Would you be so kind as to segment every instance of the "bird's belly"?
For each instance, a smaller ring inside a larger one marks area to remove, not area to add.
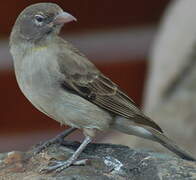
[[[63,90],[60,91],[56,90],[54,94],[54,92],[50,92],[46,93],[49,95],[37,93],[39,94],[34,95],[30,95],[29,98],[33,105],[41,111],[50,117],[59,122],[62,124],[66,124],[73,127],[80,128],[93,128],[101,130],[108,129],[110,125],[112,120],[112,116],[109,113],[93,104],[79,96],[73,94],[65,91]]]
[[[108,129],[111,123],[113,118],[110,113],[102,109],[83,98],[77,95],[61,90],[59,98],[54,106],[56,116],[55,116],[57,121],[59,121],[64,124],[67,124],[74,127],[81,128],[93,128],[101,130]]]

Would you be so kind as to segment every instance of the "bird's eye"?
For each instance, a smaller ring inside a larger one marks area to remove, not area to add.
[[[44,19],[44,16],[40,15],[35,15],[35,20],[38,25],[41,25]]]

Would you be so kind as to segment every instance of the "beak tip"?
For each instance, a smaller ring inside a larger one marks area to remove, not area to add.
[[[70,19],[71,17],[71,21],[77,22],[77,18],[75,18],[75,17],[71,15]]]
[[[59,16],[58,14],[54,20],[54,24],[61,24],[68,23],[72,21],[75,21],[76,23],[77,19],[75,17],[70,14],[66,12],[63,12],[59,14]]]

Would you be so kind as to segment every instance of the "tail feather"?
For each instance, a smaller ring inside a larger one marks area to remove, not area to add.
[[[180,147],[173,141],[166,136],[162,133],[159,132],[155,130],[150,128],[149,130],[153,135],[155,139],[155,140],[168,149],[173,152],[177,155],[183,159],[191,161],[196,161],[196,158],[195,158],[189,153],[184,150]]]
[[[120,118],[116,118],[116,120],[113,125],[113,128],[124,133],[137,136],[148,139],[158,142],[165,147],[183,159],[191,161],[196,161],[196,159],[187,152],[181,148],[174,142],[161,132],[149,126],[144,125],[135,123],[135,122],[128,120],[130,119]]]

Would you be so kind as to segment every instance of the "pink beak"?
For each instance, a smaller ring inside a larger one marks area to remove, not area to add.
[[[77,19],[73,16],[70,14],[66,12],[61,12],[61,13],[57,15],[53,21],[53,22],[55,25],[59,25],[71,22],[72,21],[77,21]]]

